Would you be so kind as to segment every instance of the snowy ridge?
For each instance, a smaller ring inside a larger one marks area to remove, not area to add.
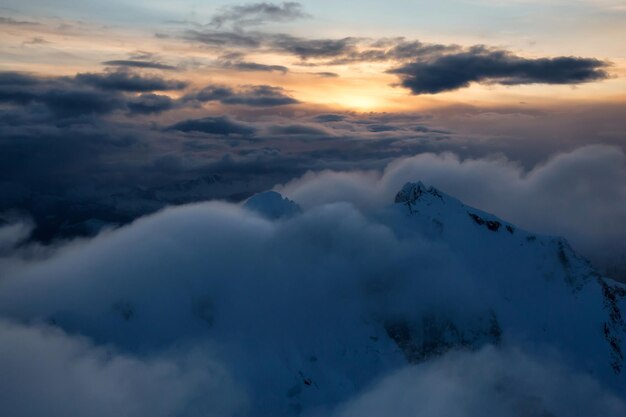
[[[531,234],[490,214],[468,206],[436,189],[418,182],[406,184],[395,197],[395,205],[407,207],[408,215],[421,232],[435,240],[443,240],[466,259],[467,265],[486,279],[491,290],[499,293],[493,300],[492,310],[495,323],[502,327],[505,334],[514,332],[561,347],[581,360],[594,356],[601,358],[600,372],[606,374],[608,366],[615,375],[620,375],[624,366],[623,341],[626,329],[622,314],[626,305],[626,287],[598,274],[586,260],[576,254],[565,239]],[[590,314],[581,318],[581,310]],[[466,345],[461,340],[458,345]]]

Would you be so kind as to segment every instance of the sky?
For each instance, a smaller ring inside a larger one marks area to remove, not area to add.
[[[622,1],[545,2],[525,1],[492,2],[488,1],[452,1],[434,5],[430,2],[399,1],[389,4],[371,1],[358,3],[322,1],[275,6],[277,11],[247,8],[232,2],[151,2],[85,1],[3,2],[3,58],[0,64],[4,69],[34,72],[44,75],[71,75],[77,72],[101,71],[108,61],[135,60],[157,62],[178,67],[178,76],[198,84],[206,82],[271,84],[289,89],[296,99],[306,103],[359,111],[412,110],[453,103],[516,105],[521,101],[543,106],[558,101],[620,102],[624,97],[624,69],[623,22],[626,12]],[[396,37],[403,37],[405,42],[418,41],[428,44],[466,47],[482,45],[528,59],[563,57],[583,57],[601,61],[607,66],[591,65],[599,73],[561,78],[566,74],[554,74],[554,79],[544,80],[536,75],[527,80],[506,80],[511,74],[496,74],[472,80],[461,88],[423,91],[395,86],[404,79],[388,72],[418,58],[417,51],[405,51],[406,57],[345,59],[348,52],[367,50],[376,41],[388,40],[382,49],[391,49]],[[260,45],[244,45],[245,35],[259,32],[266,34],[286,34],[304,40],[326,41],[328,50],[305,51],[305,55],[298,55],[294,38],[290,42],[268,39]],[[243,72],[226,64],[243,62],[287,67],[285,71]],[[238,45],[224,38],[233,32],[242,36]],[[322,79],[314,74],[334,73],[340,76]],[[226,57],[233,53],[239,54],[235,59]],[[220,24],[215,16],[223,16]]]

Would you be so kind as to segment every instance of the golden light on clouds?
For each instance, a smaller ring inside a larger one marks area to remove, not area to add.
[[[471,83],[469,87],[433,95],[414,96],[407,88],[398,86],[398,76],[385,72],[398,64],[393,62],[355,62],[343,65],[328,65],[323,58],[306,60],[265,47],[247,51],[234,50],[235,54],[229,57],[228,48],[210,48],[203,44],[185,39],[183,26],[174,24],[167,25],[157,31],[143,27],[108,26],[85,21],[66,21],[57,18],[39,21],[35,24],[0,24],[1,39],[0,44],[0,68],[49,75],[72,75],[79,72],[98,72],[106,68],[102,63],[111,60],[122,60],[145,53],[152,60],[178,67],[167,76],[187,81],[196,88],[212,83],[236,86],[249,85],[267,85],[284,88],[285,92],[303,103],[328,106],[357,111],[400,111],[421,110],[431,105],[460,102],[491,105],[500,103],[549,102],[556,96],[566,95],[573,100],[612,100],[626,91],[626,60],[622,57],[601,57],[612,62],[610,79],[570,86],[533,84],[509,86]],[[262,65],[286,67],[286,71],[244,71],[223,65],[230,60],[249,62]],[[374,41],[370,40],[356,49],[362,53]],[[533,57],[521,51],[518,56]]]

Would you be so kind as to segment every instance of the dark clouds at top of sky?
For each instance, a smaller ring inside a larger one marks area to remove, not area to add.
[[[223,115],[219,117],[207,117],[199,119],[190,119],[179,122],[169,127],[168,130],[175,130],[183,132],[193,132],[204,133],[214,135],[226,135],[224,136],[237,135],[248,136],[253,134],[257,131],[254,127],[233,121]]]
[[[63,118],[106,114],[129,108],[132,113],[156,112],[163,111],[174,106],[168,96],[151,94],[132,97],[124,93],[151,93],[155,91],[184,89],[188,84],[182,81],[166,79],[155,75],[144,75],[124,70],[98,73],[80,73],[73,77],[44,78],[28,74],[9,72],[0,72],[0,102],[21,106],[42,105],[56,117]]]
[[[184,39],[202,43],[213,48],[232,48],[252,51],[262,48],[268,48],[274,51],[294,55],[304,60],[316,58],[336,58],[357,53],[356,46],[359,42],[359,38],[349,37],[337,39],[312,39],[280,33],[271,33],[255,31],[235,31],[205,30],[189,29],[182,35]]]
[[[223,68],[231,68],[240,71],[248,71],[252,72],[256,71],[267,72],[271,72],[275,71],[283,73],[286,73],[290,70],[286,67],[281,65],[269,65],[246,61],[228,61],[226,62],[222,62],[221,64]]]
[[[171,90],[181,90],[188,86],[188,82],[176,80],[168,80],[158,76],[142,75],[137,74],[127,71],[112,71],[114,72],[96,73],[81,73],[76,75],[75,79],[81,83],[89,85],[105,90],[132,92],[164,91]]]
[[[169,96],[150,93],[142,94],[127,101],[127,107],[130,114],[157,114],[172,109],[176,106],[176,101],[170,98]]]
[[[111,60],[103,62],[104,65],[118,67],[144,68],[154,69],[169,70],[175,70],[176,67],[168,65],[153,61],[137,60]]]
[[[202,102],[218,101],[224,104],[240,105],[244,105],[256,107],[268,107],[281,106],[300,103],[299,101],[288,95],[283,88],[266,85],[242,86],[237,89],[224,85],[209,85],[198,91],[185,96],[183,100],[196,100]]]
[[[394,65],[388,72],[401,77],[401,85],[407,88],[414,94],[434,94],[467,87],[472,83],[515,85],[520,84],[576,84],[607,79],[609,75],[606,70],[610,63],[598,59],[568,56],[529,58],[518,56],[507,50],[489,48],[482,45],[463,47],[453,44],[431,44],[399,37],[395,38],[368,39],[355,37],[331,38],[305,38],[283,33],[273,33],[261,31],[223,30],[218,29],[189,29],[182,36],[186,39],[219,49],[237,50],[242,56],[246,53],[267,50],[299,57],[307,66],[324,65],[328,66],[368,62],[388,62]],[[244,10],[265,10],[268,4],[261,3],[242,7],[240,13],[245,16]],[[256,66],[257,70],[271,70],[271,66]],[[236,7],[230,10],[237,17]],[[278,10],[285,11],[277,6],[273,6]]]
[[[154,114],[177,108],[193,106],[194,103],[217,102],[227,105],[249,106],[266,108],[298,104],[298,101],[281,88],[267,85],[245,85],[236,88],[224,85],[208,85],[203,88],[190,91],[179,99],[174,99],[166,95],[155,93],[161,91],[182,91],[190,85],[186,82],[124,69],[97,73],[80,73],[73,77],[51,77],[45,78],[23,73],[5,72],[0,73],[0,102],[12,105],[24,106],[43,105],[56,118],[71,118],[94,115],[105,115],[120,110],[127,111],[129,115]]]
[[[482,47],[473,47],[466,51],[438,56],[428,59],[420,59],[389,71],[400,76],[402,85],[416,94],[433,94],[467,87],[473,82],[491,84],[515,85],[522,84],[576,84],[600,80],[608,78],[608,74],[605,70],[608,64],[600,60],[574,57],[540,58],[535,59],[523,58],[506,51],[489,49]]]
[[[257,25],[267,22],[276,22],[289,21],[310,16],[304,12],[301,4],[297,2],[285,2],[278,4],[267,2],[260,2],[233,6],[223,8],[221,12],[215,14],[211,20],[210,25],[218,27],[229,24],[238,27],[242,26]]]

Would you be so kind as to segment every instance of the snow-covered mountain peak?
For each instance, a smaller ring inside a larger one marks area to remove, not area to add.
[[[424,201],[428,201],[434,199],[438,199],[443,202],[444,195],[432,185],[428,187],[420,181],[416,182],[407,182],[395,196],[395,203],[402,203],[406,204],[410,207],[416,204],[417,200]]]

